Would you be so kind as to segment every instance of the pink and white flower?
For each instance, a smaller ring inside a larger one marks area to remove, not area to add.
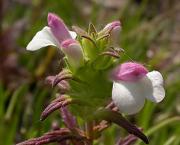
[[[110,32],[110,33],[111,37],[110,35],[112,45],[117,46],[118,46],[120,37],[121,26],[121,22],[119,21],[114,21],[108,24],[104,27],[104,30]]]
[[[119,21],[114,21],[112,22],[107,24],[104,28],[104,30],[114,31],[113,30],[115,31],[120,30],[121,30],[121,22]]]
[[[156,103],[160,102],[164,99],[165,95],[165,91],[163,85],[163,78],[160,72],[156,71],[148,72],[148,71],[143,65],[136,63],[132,62],[128,62],[122,64],[115,69],[112,74],[113,83],[112,96],[113,101],[118,108],[119,108],[120,112],[127,114],[134,114],[140,111],[144,105],[146,99],[150,100]]]
[[[71,65],[72,66],[76,68],[77,68],[83,64],[83,56],[84,58],[82,51],[83,53],[82,48],[78,41],[77,41],[73,39],[67,39],[63,41],[62,40],[61,47],[61,48],[65,55],[67,56],[68,60],[68,61]]]
[[[48,16],[48,26],[45,26],[41,31],[37,32],[35,36],[33,38],[29,43],[26,50],[33,51],[37,50],[43,47],[50,46],[50,45],[53,46],[60,48],[61,48],[61,44],[64,40],[69,39],[75,39],[77,35],[76,34],[75,32],[71,31],[70,32],[64,23],[62,19],[61,19],[56,15],[52,13],[49,13]]]

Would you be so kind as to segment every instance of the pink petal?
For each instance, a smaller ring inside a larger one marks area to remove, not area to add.
[[[108,32],[110,35],[110,45],[114,47],[119,47],[119,42],[120,38],[119,40],[120,37],[121,25],[120,21],[114,21],[106,25],[104,29],[102,30],[105,30],[106,34]]]
[[[51,30],[53,34],[59,42],[60,43],[65,40],[71,38],[71,36],[68,29],[64,23],[62,19],[55,14],[51,13],[49,13],[48,16],[48,24],[51,29]]]
[[[66,39],[68,40],[64,40],[61,44],[61,48],[65,55],[67,56],[69,64],[74,67],[76,68],[83,64],[83,53],[82,48],[78,41],[77,41],[73,39]]]
[[[145,76],[148,72],[148,71],[142,64],[131,62],[127,62],[125,63],[124,63],[118,66],[118,67],[113,70],[112,75],[112,79],[115,81],[136,81],[140,79]]]
[[[117,27],[121,27],[121,25],[120,21],[114,21],[106,25],[104,29],[111,29],[109,30],[116,28]]]

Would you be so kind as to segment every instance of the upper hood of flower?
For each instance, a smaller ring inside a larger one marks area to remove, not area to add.
[[[114,81],[136,81],[144,76],[148,73],[148,70],[141,64],[133,62],[127,62],[125,63],[124,63],[116,67],[112,72],[112,76],[111,76]]]
[[[62,19],[55,14],[51,13],[49,13],[48,16],[48,25],[50,28],[53,34],[59,42],[60,43],[65,40],[68,39],[72,38],[70,34],[68,29],[64,23]]]
[[[109,29],[109,30],[113,29],[117,27],[121,27],[121,25],[120,21],[114,21],[110,23],[105,26],[104,29]]]

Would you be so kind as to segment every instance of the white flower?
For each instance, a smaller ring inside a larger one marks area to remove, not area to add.
[[[63,41],[67,39],[75,39],[77,35],[76,34],[75,32],[71,31],[70,32],[64,23],[57,15],[50,13],[48,15],[48,25],[50,26],[45,26],[41,31],[37,32],[35,36],[33,38],[29,43],[26,48],[27,50],[34,51],[39,49],[43,47],[50,46],[50,45],[53,46],[60,48]]]
[[[144,105],[146,99],[150,100],[156,103],[158,103],[164,99],[165,95],[165,91],[163,87],[163,78],[160,72],[156,71],[148,72],[146,68],[140,64],[136,63],[129,62],[127,63],[122,64],[118,67],[117,67],[113,73],[113,80],[114,78],[112,93],[112,97],[113,101],[118,108],[119,108],[120,112],[127,114],[134,114],[140,111]]]

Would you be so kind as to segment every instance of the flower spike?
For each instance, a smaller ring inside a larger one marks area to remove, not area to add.
[[[156,103],[161,102],[165,96],[165,91],[163,85],[163,78],[160,72],[156,71],[149,72],[148,69],[141,64],[135,62],[126,54],[125,50],[119,47],[121,25],[121,21],[114,21],[106,25],[101,31],[97,31],[94,25],[90,23],[88,32],[76,26],[71,27],[76,32],[71,32],[60,17],[50,12],[47,17],[48,25],[36,34],[27,46],[27,50],[36,50],[50,45],[59,48],[63,53],[64,58],[60,57],[63,62],[57,75],[47,77],[46,82],[52,86],[58,88],[56,97],[44,110],[41,115],[40,120],[43,121],[52,113],[58,110],[66,128],[62,128],[57,123],[52,126],[53,131],[43,135],[43,136],[30,140],[17,145],[38,145],[56,142],[65,145],[73,144],[74,145],[90,145],[94,144],[94,140],[98,139],[101,135],[103,131],[109,127],[114,123],[125,129],[130,135],[118,141],[116,144],[129,145],[136,141],[139,138],[147,144],[149,143],[148,139],[141,129],[130,123],[124,116],[134,114],[140,111],[143,107],[146,99]],[[125,54],[133,62],[127,62],[120,64],[121,53]],[[79,118],[75,118],[75,114],[85,122],[85,127],[78,123]]]

